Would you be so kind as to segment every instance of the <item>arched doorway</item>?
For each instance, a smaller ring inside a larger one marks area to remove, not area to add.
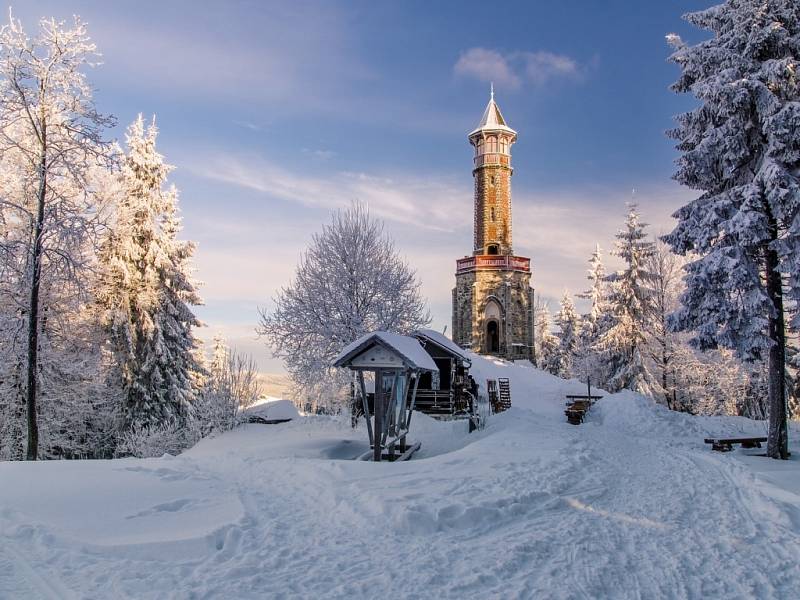
[[[495,353],[499,352],[499,331],[498,322],[494,320],[487,321],[486,339],[487,343],[487,350],[491,353]]]
[[[502,330],[500,325],[503,321],[503,312],[499,302],[495,297],[490,297],[486,303],[483,316],[484,330],[483,352],[487,354],[499,354],[502,344]]]

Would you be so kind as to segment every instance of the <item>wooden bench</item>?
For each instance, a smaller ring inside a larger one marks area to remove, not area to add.
[[[748,438],[708,438],[704,439],[704,443],[708,444],[712,444],[712,450],[715,451],[724,452],[733,451],[733,444],[740,444],[742,448],[762,448],[761,444],[767,442],[767,437],[750,437]]]
[[[582,423],[586,413],[594,402],[603,396],[589,394],[585,395],[573,395],[569,394],[565,396],[567,398],[565,414],[569,423],[574,425],[578,425]]]
[[[576,400],[568,403],[565,412],[567,419],[570,424],[577,425],[583,422],[586,413],[589,409],[591,405],[591,401],[587,400]]]
[[[565,396],[568,400],[567,405],[574,401],[583,400],[593,403],[598,400],[604,397],[600,395],[571,395],[569,394]]]

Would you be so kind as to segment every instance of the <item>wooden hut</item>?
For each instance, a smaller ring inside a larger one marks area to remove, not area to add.
[[[438,372],[423,373],[418,384],[415,408],[419,411],[440,419],[455,418],[466,418],[475,410],[471,403],[475,401],[469,373],[471,362],[468,353],[442,334],[430,329],[420,329],[413,334],[434,362]]]

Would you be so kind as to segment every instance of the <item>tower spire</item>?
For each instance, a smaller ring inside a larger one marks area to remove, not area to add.
[[[490,100],[493,101],[494,101],[494,91],[493,82],[490,82]]]

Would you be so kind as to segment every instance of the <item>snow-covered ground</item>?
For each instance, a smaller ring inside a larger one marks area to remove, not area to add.
[[[607,396],[594,407],[581,427],[567,425],[563,413],[565,393],[584,391],[581,383],[563,381],[532,369],[476,359],[473,371],[479,380],[491,375],[511,377],[513,408],[491,419],[486,430],[468,436],[465,422],[439,422],[415,413],[411,431],[424,445],[412,462],[375,464],[348,460],[366,450],[366,432],[351,430],[345,420],[303,416],[283,425],[247,425],[223,436],[204,441],[180,457],[140,460],[0,463],[0,598],[636,598],[797,597],[800,581],[800,445],[792,442],[793,460],[782,462],[751,456],[759,451],[712,453],[702,440],[708,434],[764,434],[764,424],[737,418],[701,418],[667,412],[631,392]]]

